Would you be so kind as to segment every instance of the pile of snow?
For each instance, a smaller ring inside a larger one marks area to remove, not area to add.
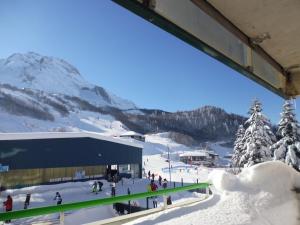
[[[127,224],[170,224],[174,225],[179,224],[187,224],[208,225],[243,225],[247,224],[256,225],[280,225],[284,224],[291,225],[296,225],[300,223],[299,218],[299,199],[297,199],[296,193],[291,190],[296,187],[300,187],[300,174],[290,167],[281,162],[265,162],[245,169],[238,175],[233,175],[224,171],[216,170],[212,172],[209,176],[214,188],[214,196],[206,201],[188,207],[170,210],[139,219]]]

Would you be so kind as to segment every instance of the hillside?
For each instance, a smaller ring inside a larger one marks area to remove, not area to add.
[[[230,114],[219,108],[212,106],[206,106],[190,111],[170,112],[154,109],[140,109],[130,101],[114,95],[102,87],[88,83],[76,68],[64,60],[53,57],[43,56],[32,52],[23,54],[17,53],[0,60],[0,117],[2,121],[0,127],[1,132],[59,131],[85,130],[99,132],[109,135],[117,135],[127,130],[133,130],[144,134],[153,133],[170,132],[170,138],[179,143],[187,145],[197,145],[201,142],[208,141],[229,141],[233,138],[239,124],[243,122],[244,118],[238,115]]]

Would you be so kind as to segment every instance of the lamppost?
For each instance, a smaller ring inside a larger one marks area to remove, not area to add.
[[[170,158],[170,150],[168,145],[167,144],[168,151],[168,155],[169,169],[169,173],[170,187],[172,183],[171,182],[171,171]]]

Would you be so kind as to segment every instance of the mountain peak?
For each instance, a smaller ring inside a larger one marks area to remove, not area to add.
[[[8,66],[19,66],[28,68],[29,67],[38,67],[40,70],[45,69],[51,67],[60,67],[60,70],[64,71],[74,76],[79,75],[77,76],[81,76],[78,70],[73,66],[69,63],[62,59],[54,57],[44,56],[35,52],[29,51],[31,52],[23,53],[15,53],[10,56],[6,59],[4,64]]]
[[[15,53],[9,56],[8,58],[0,60],[0,80],[2,84],[8,84],[16,87],[37,90],[53,94],[59,94],[77,97],[99,106],[111,106],[124,109],[131,108],[136,108],[132,102],[122,99],[107,92],[105,89],[89,83],[84,79],[76,68],[65,60],[59,58],[46,56],[33,52],[28,52],[26,53]]]

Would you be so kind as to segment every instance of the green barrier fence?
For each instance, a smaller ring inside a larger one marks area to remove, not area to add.
[[[210,183],[201,183],[197,184],[194,184],[181,187],[171,188],[159,190],[155,192],[145,192],[132,194],[128,195],[124,195],[112,197],[93,200],[78,202],[62,204],[62,205],[49,206],[29,209],[2,213],[0,213],[0,221],[3,221],[11,219],[19,219],[29,217],[39,216],[49,214],[73,210],[77,210],[90,207],[113,204],[118,202],[122,202],[131,200],[145,198],[155,196],[159,196],[182,191],[192,190],[209,187]]]

